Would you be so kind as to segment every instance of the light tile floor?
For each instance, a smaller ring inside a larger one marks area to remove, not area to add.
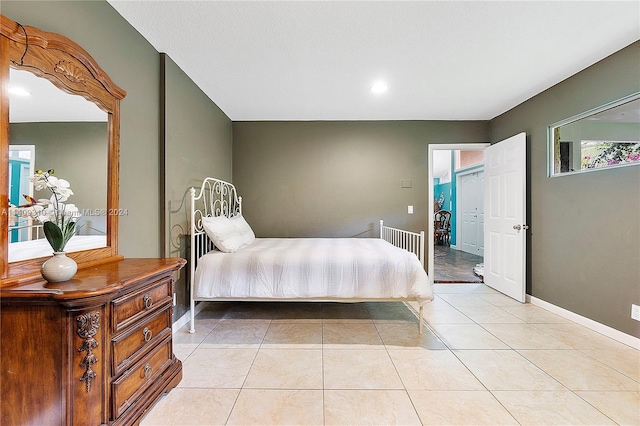
[[[423,335],[419,334],[414,304],[380,302],[351,304],[309,303],[210,303],[197,317],[195,334],[189,334],[186,327],[174,334],[174,352],[183,363],[183,378],[178,387],[162,398],[143,420],[142,425],[490,425],[640,425],[640,352],[531,304],[520,304],[481,284],[435,285],[435,302],[425,306],[425,318],[428,323]]]

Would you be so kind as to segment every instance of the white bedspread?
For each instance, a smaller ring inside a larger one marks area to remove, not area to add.
[[[8,245],[8,262],[12,262],[17,261],[41,257],[52,256],[52,249],[46,239],[42,238],[41,239],[19,242],[15,242]],[[66,253],[102,247],[106,247],[106,235],[74,235],[68,242],[65,248]]]
[[[271,299],[316,299],[328,298],[351,299],[377,299],[410,298],[422,304],[433,299],[433,295],[430,280],[416,256],[381,239],[369,238],[284,238],[270,239],[258,238],[253,244],[244,247],[234,253],[225,253],[215,250],[200,258],[196,271],[194,293],[195,299],[229,298],[234,299],[254,298]]]

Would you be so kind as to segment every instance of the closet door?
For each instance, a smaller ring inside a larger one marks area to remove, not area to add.
[[[461,176],[458,180],[458,203],[461,213],[461,250],[474,255],[483,256],[484,254],[484,180],[484,171],[479,171]]]

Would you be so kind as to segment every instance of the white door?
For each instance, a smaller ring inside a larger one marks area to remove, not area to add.
[[[525,302],[526,254],[526,177],[526,133],[522,133],[485,148],[485,224],[484,239],[485,247],[484,270],[484,282],[489,286],[521,302]]]
[[[480,171],[464,175],[459,178],[459,185],[458,194],[461,224],[460,232],[461,248],[465,252],[479,256],[483,256],[484,248],[483,240],[484,204],[484,172]]]

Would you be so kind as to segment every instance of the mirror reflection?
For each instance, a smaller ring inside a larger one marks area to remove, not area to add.
[[[12,206],[23,206],[29,202],[27,196],[36,199],[47,199],[52,195],[45,190],[36,191],[29,179],[38,169],[45,170],[54,169],[56,177],[68,180],[74,193],[67,202],[77,205],[81,215],[77,224],[78,232],[68,243],[64,251],[70,252],[106,246],[107,173],[108,147],[108,114],[81,96],[72,95],[58,89],[50,82],[27,71],[10,69],[9,186],[9,201]],[[9,262],[51,255],[51,248],[44,237],[41,224],[29,215],[19,214],[10,218],[9,249]]]
[[[599,170],[606,168],[633,165],[640,165],[640,93],[631,96],[560,122],[549,127],[550,159],[550,176],[576,172]]]

